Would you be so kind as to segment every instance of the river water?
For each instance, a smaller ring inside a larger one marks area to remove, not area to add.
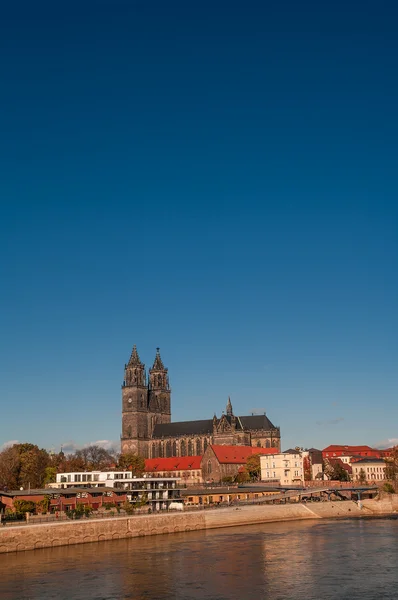
[[[353,519],[334,521],[303,521],[258,525],[209,531],[185,533],[45,549],[0,556],[0,600],[56,600],[188,599],[227,600],[231,599],[300,600],[398,600],[398,519]]]

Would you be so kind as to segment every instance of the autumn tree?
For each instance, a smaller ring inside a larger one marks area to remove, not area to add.
[[[367,480],[366,478],[366,474],[363,468],[361,468],[358,474],[358,479],[359,483],[364,484],[365,484]]]
[[[118,468],[126,470],[132,470],[133,476],[141,477],[145,470],[145,459],[141,456],[131,453],[127,453],[119,455],[118,464]]]
[[[245,469],[250,478],[251,481],[258,481],[261,477],[260,454],[253,454],[248,457],[246,461]]]
[[[311,468],[311,464],[310,460],[308,456],[306,456],[303,458],[303,462],[304,480],[306,481],[310,481],[312,478]]]
[[[385,479],[395,483],[398,481],[398,445],[394,447],[393,446],[390,456],[385,459]]]
[[[115,461],[114,456],[109,452],[102,447],[97,445],[90,445],[75,452],[75,456],[82,461],[83,466],[85,470],[100,470],[111,467]]]
[[[50,454],[45,450],[40,448],[36,445],[27,443],[15,444],[11,447],[4,450],[0,453],[0,486],[4,488],[13,489],[24,487],[39,488],[44,485],[45,475],[45,471],[51,462]]]
[[[350,476],[348,472],[342,465],[339,461],[335,461],[333,465],[332,480],[337,481],[346,482],[350,481]]]

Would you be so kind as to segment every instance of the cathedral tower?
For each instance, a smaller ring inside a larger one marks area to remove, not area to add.
[[[154,426],[158,423],[170,423],[171,419],[171,393],[168,376],[168,369],[164,367],[160,354],[159,348],[157,348],[154,362],[152,367],[149,371],[149,390],[148,413],[148,425],[150,436],[153,432]]]
[[[141,361],[138,354],[136,346],[134,345],[128,364],[125,366],[124,379],[122,387],[122,426],[121,445],[122,453],[138,453],[145,456],[144,449],[147,446],[143,443],[148,437],[148,424],[147,420],[148,404],[148,389],[146,381],[145,365]]]

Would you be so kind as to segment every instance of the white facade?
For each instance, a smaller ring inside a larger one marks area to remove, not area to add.
[[[48,484],[48,487],[52,488],[89,487],[116,487],[128,489],[129,485],[123,485],[136,481],[137,477],[133,476],[131,471],[119,471],[101,471],[79,472],[58,473],[56,476],[56,482]]]
[[[283,485],[293,485],[302,484],[304,481],[303,456],[301,452],[293,453],[286,452],[286,453],[271,454],[260,456],[261,474],[261,480],[267,482],[274,482]]]
[[[386,464],[384,459],[374,458],[367,458],[358,461],[352,464],[352,472],[354,481],[359,481],[361,478],[361,469],[364,473],[367,482],[374,482],[381,481],[385,479],[385,472]]]

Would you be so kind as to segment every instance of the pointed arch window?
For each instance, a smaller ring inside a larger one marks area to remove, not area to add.
[[[193,454],[193,444],[192,440],[189,440],[188,443],[188,456],[192,456]]]
[[[201,440],[198,438],[196,441],[196,454],[198,457],[201,453]]]
[[[177,444],[175,440],[172,445],[172,456],[178,456],[177,451]]]
[[[171,457],[172,455],[172,445],[170,440],[166,442],[166,457]]]
[[[186,444],[185,440],[181,440],[180,445],[180,456],[186,456]]]

